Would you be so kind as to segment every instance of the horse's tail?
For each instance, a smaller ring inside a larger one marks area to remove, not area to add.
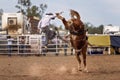
[[[74,10],[70,9],[72,10],[70,10],[71,18],[80,20],[80,16],[78,12]]]

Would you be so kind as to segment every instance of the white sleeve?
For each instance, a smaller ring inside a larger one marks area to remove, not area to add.
[[[51,16],[51,19],[56,17],[56,15],[52,15],[54,16]]]
[[[37,27],[39,30],[41,27],[41,20],[40,20]]]

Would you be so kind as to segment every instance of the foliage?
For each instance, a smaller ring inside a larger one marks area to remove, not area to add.
[[[16,12],[20,12],[24,14],[29,17],[34,17],[32,16],[40,17],[41,18],[44,12],[47,8],[47,5],[45,4],[40,4],[40,6],[32,5],[32,4],[31,0],[18,0],[18,3],[15,7],[19,10]]]
[[[4,14],[3,13],[3,9],[0,9],[0,15]]]
[[[90,23],[84,23],[86,29],[88,29],[88,33],[91,34],[102,34],[103,32],[103,26],[105,26],[101,24],[100,26],[96,27]]]
[[[92,24],[88,22],[89,23],[84,23],[85,27],[85,29],[88,29],[88,33],[91,34],[103,34],[103,29],[104,25],[100,24],[102,25],[97,26],[97,27]],[[57,27],[59,31],[60,30],[64,30],[62,25],[58,26],[60,27],[53,25],[55,24],[52,24],[50,25],[53,30],[54,30],[54,27]],[[69,32],[67,30],[64,31]]]
[[[33,5],[32,6],[31,0],[18,0],[18,4],[14,7],[18,8],[18,12],[22,12],[24,14],[29,17],[31,17],[35,16],[40,18],[41,19],[43,15],[43,14],[47,8],[47,5],[45,4],[40,4],[39,6]],[[86,23],[84,23],[86,29],[88,29],[88,33],[91,34],[102,34],[103,32],[103,26],[105,25],[101,25],[97,27],[96,27],[92,24],[88,22]],[[53,28],[53,31],[56,26],[53,24],[49,25],[52,27],[50,28]],[[57,30],[62,30],[63,29],[62,26],[57,27],[59,29]],[[110,23],[109,25],[111,25]]]

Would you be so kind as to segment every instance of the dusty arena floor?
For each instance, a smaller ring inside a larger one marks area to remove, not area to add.
[[[61,55],[57,56],[53,55],[41,56],[26,56],[28,57],[22,56],[13,56],[11,57],[0,55],[0,80],[120,80],[120,55],[88,55],[87,58],[88,69],[89,71],[88,73],[77,71],[77,62],[75,56],[70,56],[72,55],[67,56]]]

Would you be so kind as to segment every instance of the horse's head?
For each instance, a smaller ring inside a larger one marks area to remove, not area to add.
[[[71,9],[70,11],[71,19],[76,19],[80,20],[80,16],[78,12],[74,10]]]
[[[66,21],[64,17],[63,17],[58,13],[56,14],[59,20],[60,18],[64,24],[66,29],[71,31],[75,30],[73,31],[79,31],[80,29],[84,30],[84,26],[81,20],[80,21],[80,16],[78,12],[74,10],[70,10],[71,19],[67,20]]]
[[[84,30],[84,25],[81,20],[75,19],[70,19],[67,21],[68,29],[68,30],[73,31],[79,31]]]

